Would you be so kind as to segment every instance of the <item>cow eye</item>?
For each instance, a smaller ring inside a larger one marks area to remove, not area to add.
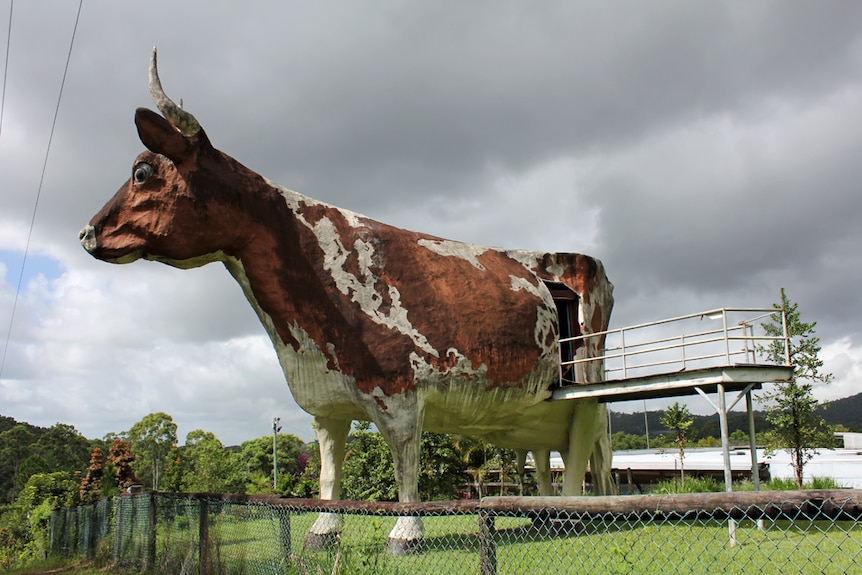
[[[136,184],[141,184],[145,182],[153,173],[153,167],[149,164],[143,162],[136,165],[134,169],[133,175],[133,179]]]

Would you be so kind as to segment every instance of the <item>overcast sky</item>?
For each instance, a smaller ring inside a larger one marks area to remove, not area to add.
[[[235,282],[220,264],[183,272],[151,261],[116,267],[93,259],[79,245],[77,233],[128,178],[134,158],[143,149],[132,122],[135,107],[150,106],[146,64],[156,44],[164,88],[199,119],[215,146],[267,177],[304,194],[398,226],[479,244],[536,250],[586,253],[601,258],[616,289],[613,328],[725,306],[771,306],[783,286],[809,322],[816,320],[826,369],[836,381],[816,391],[823,400],[862,392],[862,253],[862,2],[250,2],[85,0],[35,218],[34,208],[78,4],[67,0],[14,3],[0,143],[0,335],[11,333],[0,383],[0,414],[43,426],[68,422],[89,438],[126,430],[151,411],[172,414],[182,440],[193,429],[212,431],[227,445],[271,433],[272,417],[279,416],[286,431],[311,440],[310,418],[293,402],[270,342]],[[0,54],[5,55],[9,1],[0,2]],[[13,323],[11,315],[32,220],[32,236]]]

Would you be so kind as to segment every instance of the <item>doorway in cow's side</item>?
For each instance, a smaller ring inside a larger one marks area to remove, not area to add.
[[[555,282],[544,282],[549,290],[555,303],[557,311],[560,340],[581,336],[582,333],[578,319],[579,315],[579,298],[577,294],[564,284]],[[575,342],[569,341],[563,341],[560,345],[561,364],[575,360],[577,349],[584,344],[580,341]],[[570,385],[576,383],[575,370],[575,365],[564,365],[561,370],[561,379],[559,385]]]

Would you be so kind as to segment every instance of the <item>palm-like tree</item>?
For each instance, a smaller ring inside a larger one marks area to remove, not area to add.
[[[688,432],[694,421],[687,407],[676,402],[666,410],[661,418],[661,423],[675,435],[673,441],[677,446],[679,451],[680,471],[680,475],[681,485],[684,485],[684,449],[688,434]]]

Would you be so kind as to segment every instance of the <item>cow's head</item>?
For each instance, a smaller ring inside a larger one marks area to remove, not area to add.
[[[149,69],[150,92],[163,117],[147,109],[139,108],[135,114],[135,122],[141,140],[148,149],[137,157],[132,167],[130,178],[79,234],[83,247],[96,258],[115,263],[128,263],[142,258],[160,261],[179,267],[195,267],[219,259],[224,250],[229,249],[232,237],[225,225],[223,198],[215,198],[216,194],[226,187],[224,172],[229,172],[234,163],[231,159],[213,148],[196,119],[167,97],[162,89],[157,70],[156,50],[154,48]]]

